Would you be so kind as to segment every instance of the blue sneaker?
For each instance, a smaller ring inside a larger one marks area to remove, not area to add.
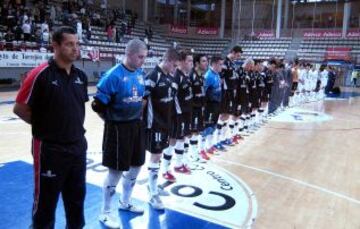
[[[221,143],[224,145],[229,146],[234,146],[234,145],[231,139],[227,139],[223,142],[225,143]]]
[[[226,148],[220,143],[219,143],[215,145],[215,148],[220,151],[226,151]]]

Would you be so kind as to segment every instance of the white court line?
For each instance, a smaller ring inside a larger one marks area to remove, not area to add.
[[[330,194],[346,200],[353,203],[360,205],[360,200],[355,199],[340,193],[338,193],[322,187],[308,183],[294,178],[289,177],[273,172],[264,169],[260,169],[252,166],[249,166],[244,164],[226,160],[216,158],[218,159],[215,160],[219,161],[250,169],[259,172],[263,173],[277,177],[294,182],[295,183],[311,188]]]

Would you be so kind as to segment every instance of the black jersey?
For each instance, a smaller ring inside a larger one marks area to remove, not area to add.
[[[249,81],[250,79],[249,72],[244,70],[243,68],[239,68],[238,71],[239,77],[239,81],[238,85],[239,91],[241,94],[248,94],[249,92]]]
[[[255,72],[251,71],[249,73],[249,86],[250,92],[254,90],[256,90],[257,86],[257,77]]]
[[[192,108],[192,100],[193,98],[192,85],[191,81],[190,76],[185,75],[181,70],[177,69],[174,75],[174,81],[177,85],[178,89],[177,92],[177,96],[182,113],[191,112]]]
[[[225,81],[225,84],[224,89],[227,90],[232,90],[237,89],[238,82],[239,80],[239,76],[236,70],[236,67],[233,61],[232,61],[228,58],[226,58],[224,62],[224,67],[221,73],[221,79],[222,77]]]
[[[275,73],[274,74],[271,70],[267,70],[265,73],[265,82],[266,86],[271,88],[272,84],[273,86],[274,81],[274,77]]]
[[[265,73],[261,72],[255,72],[256,82],[257,88],[260,89],[264,89],[266,85],[265,84]]]
[[[204,80],[204,74],[198,74],[194,68],[190,74],[190,79],[192,84],[193,100],[193,107],[200,107],[204,106],[205,102]]]
[[[146,118],[145,119],[147,123],[147,128],[150,128],[154,131],[160,131],[169,132],[171,128],[172,122],[172,117],[175,113],[181,113],[180,107],[176,103],[177,84],[174,81],[173,77],[168,74],[164,73],[158,65],[145,77],[145,97],[147,100]]]

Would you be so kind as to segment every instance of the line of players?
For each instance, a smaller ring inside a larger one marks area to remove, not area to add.
[[[331,67],[323,65],[320,66],[319,70],[317,70],[315,65],[311,65],[310,63],[305,64],[305,63],[300,64],[296,59],[292,68],[293,85],[292,90],[293,96],[291,101],[290,106],[296,106],[306,102],[310,102],[318,100],[324,99],[326,92],[326,87],[328,84],[329,77],[329,72],[332,71]]]
[[[192,174],[193,162],[206,162],[216,151],[226,151],[226,147],[238,144],[241,139],[261,125],[268,114],[277,111],[287,96],[292,80],[287,83],[283,73],[284,66],[273,59],[265,68],[260,62],[247,59],[241,67],[236,67],[235,61],[241,58],[242,49],[238,46],[233,47],[225,59],[214,55],[209,61],[206,55],[199,54],[194,57],[191,51],[168,49],[164,54],[160,63],[144,77],[140,68],[146,57],[146,46],[140,41],[135,39],[129,42],[125,50],[125,60],[108,71],[98,84],[92,107],[105,121],[103,145],[103,165],[109,168],[109,172],[104,182],[104,203],[99,220],[109,227],[118,228],[119,223],[111,217],[111,199],[121,178],[123,191],[119,203],[119,209],[140,213],[145,212],[142,208],[131,203],[130,198],[136,179],[145,160],[145,148],[151,153],[148,165],[148,187],[150,195],[150,205],[155,209],[164,210],[164,205],[160,197],[169,194],[157,184],[161,166],[162,177],[171,182],[176,182],[176,178],[171,171],[170,166],[174,156],[174,172],[185,174]],[[308,81],[291,73],[300,84]],[[298,72],[295,64],[294,72]]]

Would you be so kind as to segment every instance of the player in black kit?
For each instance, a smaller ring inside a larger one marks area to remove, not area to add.
[[[222,145],[233,145],[234,143],[238,143],[235,130],[235,125],[238,102],[237,98],[238,90],[239,76],[236,70],[235,61],[241,58],[242,48],[239,46],[234,46],[226,57],[224,61],[224,67],[221,73],[221,76],[223,80],[223,87],[222,109],[222,113],[219,119],[217,128],[220,135],[220,139],[221,143],[218,148],[222,150]]]
[[[148,136],[148,142],[147,147],[151,154],[148,166],[149,176],[149,191],[151,196],[150,203],[152,207],[159,210],[163,210],[164,208],[163,204],[160,198],[161,191],[157,185],[158,171],[159,173],[161,153],[169,146],[169,137],[173,120],[171,119],[176,112],[178,114],[182,112],[175,103],[176,97],[177,85],[174,81],[172,74],[174,73],[178,59],[178,52],[174,49],[171,48],[166,51],[160,64],[155,67],[145,78],[145,98],[147,102],[145,120],[147,122]]]
[[[175,164],[174,168],[175,172],[186,174],[190,174],[191,172],[188,166],[189,162],[186,154],[185,147],[185,138],[190,138],[191,136],[192,105],[193,100],[192,85],[190,77],[190,73],[193,66],[193,58],[191,53],[185,50],[181,50],[179,53],[179,60],[177,68],[174,75],[174,81],[177,86],[177,96],[176,96],[180,110],[181,110],[181,114],[176,114],[172,117],[174,125],[173,126],[170,137],[170,145],[168,150],[164,151],[164,178],[169,180],[171,174],[172,182],[176,179],[171,173],[169,168],[171,159],[173,154],[173,146],[175,146],[175,153],[176,157]],[[172,143],[176,142],[176,144]]]
[[[204,116],[205,102],[204,79],[204,75],[207,70],[208,66],[208,60],[205,54],[199,54],[194,57],[194,67],[190,75],[191,83],[192,81],[193,100],[192,123],[191,122],[192,130],[192,136],[190,140],[190,145],[189,152],[193,160],[194,161],[209,160],[209,156],[207,154],[205,150],[205,137],[198,134],[204,130]]]

